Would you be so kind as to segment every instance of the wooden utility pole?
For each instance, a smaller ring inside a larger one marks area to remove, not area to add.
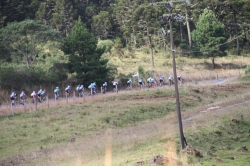
[[[180,108],[179,96],[178,85],[177,74],[176,69],[175,54],[173,38],[172,23],[172,9],[173,8],[169,9],[169,18],[170,34],[171,50],[172,57],[173,71],[174,78],[175,90],[176,101],[177,111],[178,120],[179,124],[179,128],[180,140],[181,148],[183,149],[185,148],[184,141],[184,136],[183,131],[182,120]]]

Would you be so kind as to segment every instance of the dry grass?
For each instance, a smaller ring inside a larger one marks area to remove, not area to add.
[[[211,67],[211,59],[201,59],[189,58],[177,55],[176,61],[177,67],[177,74],[183,76],[187,81],[208,80],[219,78],[231,78],[240,76],[244,75],[244,70],[247,65],[250,59],[249,57],[243,57],[233,56],[223,57],[219,57],[215,59],[216,69],[212,70]],[[119,73],[129,74],[130,73],[136,73],[139,66],[143,67],[147,73],[152,73],[146,76],[148,77],[153,76],[157,78],[164,74],[165,78],[166,78],[173,73],[172,66],[172,58],[162,55],[165,53],[160,52],[155,54],[155,66],[156,67],[152,68],[150,60],[150,56],[142,52],[135,52],[135,56],[127,58],[111,57],[109,63],[116,65]]]

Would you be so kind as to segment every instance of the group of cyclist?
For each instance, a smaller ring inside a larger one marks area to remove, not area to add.
[[[154,77],[149,77],[146,81],[149,89],[150,87],[153,88],[157,87],[157,79]],[[144,78],[140,78],[138,81],[138,86],[139,84],[140,89],[143,88],[143,87],[145,83],[143,79]],[[174,85],[174,80],[172,75],[171,74],[168,78],[169,84],[169,86]],[[165,85],[164,84],[164,76],[161,76],[159,79],[159,86]],[[132,80],[130,78],[127,82],[127,89],[131,89]],[[182,76],[180,74],[177,78],[179,84],[181,84],[183,80]]]
[[[30,96],[32,99],[32,103],[35,103],[36,96],[39,102],[44,102],[42,101],[46,100],[46,91],[45,89],[41,89],[36,93],[36,91],[33,91],[30,95]],[[145,81],[147,81],[148,87],[150,87],[155,88],[157,85],[157,81],[155,77],[150,77]],[[79,85],[81,84],[77,85],[76,90],[78,97],[83,97],[84,93],[84,85]],[[88,87],[88,88],[90,92],[89,94],[92,95],[96,94],[96,82],[92,82]],[[24,104],[25,102],[26,95],[23,90],[20,94],[20,104]],[[15,92],[12,92],[10,96],[11,102],[13,106],[17,97],[17,96]],[[60,95],[60,91],[59,87],[56,87],[54,90],[55,97],[56,101],[58,99]],[[70,97],[72,92],[70,85],[69,85],[65,88],[65,92],[68,97]],[[117,81],[113,81],[112,83],[113,87],[113,92],[118,92],[118,83]],[[101,88],[102,88],[102,92],[104,95],[107,91],[107,82],[104,82]],[[141,89],[142,89],[145,83],[142,77],[138,80],[138,84]],[[169,87],[170,86],[174,84],[173,77],[171,74],[168,78],[169,83]],[[127,82],[127,89],[132,89],[131,84],[132,86],[132,81],[130,78]],[[164,76],[161,76],[159,79],[159,86],[162,86],[164,83]],[[182,82],[183,79],[181,75],[177,77],[179,83],[183,83]]]
[[[45,90],[40,89],[37,93],[37,95],[35,91],[33,91],[30,95],[30,96],[32,99],[32,103],[35,103],[36,95],[38,100],[40,102],[41,102],[45,100],[46,98],[46,90],[44,89]],[[26,97],[26,95],[24,91],[22,91],[19,96],[20,98],[20,104],[23,104],[24,105]],[[17,94],[14,92],[12,92],[10,96],[11,101],[12,105],[15,105],[15,101],[17,97]]]

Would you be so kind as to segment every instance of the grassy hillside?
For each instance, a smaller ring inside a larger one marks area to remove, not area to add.
[[[51,105],[49,109],[45,106],[39,105],[39,111],[33,111],[27,108],[27,113],[23,113],[22,109],[14,117],[10,116],[2,116],[0,119],[1,130],[0,131],[0,164],[9,165],[12,163],[26,165],[104,165],[104,163],[115,165],[132,165],[137,162],[143,161],[145,165],[149,165],[151,159],[157,155],[163,155],[166,161],[178,165],[190,165],[227,164],[244,163],[249,162],[249,151],[239,149],[245,145],[249,147],[249,136],[250,132],[248,129],[249,119],[248,103],[233,107],[226,107],[245,101],[250,100],[250,92],[247,90],[250,86],[250,77],[225,84],[212,85],[208,83],[204,84],[185,84],[180,87],[180,98],[184,129],[185,136],[190,147],[198,149],[202,155],[197,157],[183,153],[177,153],[180,151],[179,144],[177,119],[175,109],[174,87],[162,87],[140,91],[128,91],[115,94],[109,94],[96,96],[92,98],[72,100],[66,106],[65,101],[61,101],[56,105]],[[216,106],[225,108],[217,111],[207,109]],[[240,123],[231,123],[232,118],[238,119]],[[211,152],[214,156],[206,156],[207,151]]]
[[[194,58],[189,58],[184,55],[176,54],[176,58],[177,74],[182,76],[189,81],[207,79],[213,79],[217,77],[222,78],[238,76],[244,74],[244,70],[249,63],[248,63],[250,59],[247,54],[240,57],[238,56],[230,55],[226,57],[219,57],[215,58],[216,68],[212,71],[211,64],[211,59],[207,59],[201,58],[200,59]],[[146,50],[137,51],[133,56],[128,53],[121,57],[115,56],[111,56],[108,54],[103,57],[110,58],[109,64],[117,66],[118,72],[119,73],[127,74],[131,73],[135,74],[138,70],[139,65],[144,69],[145,77],[150,77],[154,76],[157,78],[163,74],[166,78],[173,73],[172,66],[172,58],[169,53],[164,55],[164,52],[160,52],[154,53],[154,62],[155,66],[154,69],[151,65],[150,55]]]

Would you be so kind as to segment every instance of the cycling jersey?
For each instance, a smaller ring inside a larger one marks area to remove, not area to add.
[[[22,98],[26,95],[25,94],[23,91],[20,95],[20,98]]]
[[[11,93],[10,98],[15,98],[16,96],[16,95],[13,91],[12,94]]]

